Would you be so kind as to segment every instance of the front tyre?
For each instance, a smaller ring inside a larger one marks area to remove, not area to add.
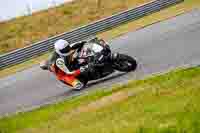
[[[133,71],[137,68],[137,64],[136,60],[132,57],[124,54],[116,54],[118,55],[114,57],[116,58],[113,60],[113,68],[116,70],[123,72],[128,72]]]

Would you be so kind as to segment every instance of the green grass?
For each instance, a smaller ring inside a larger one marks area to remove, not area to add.
[[[49,105],[45,107],[42,107],[39,109],[28,112],[23,113],[19,113],[16,115],[9,117],[7,117],[0,119],[0,133],[4,132],[8,133],[15,132],[20,129],[27,128],[36,127],[39,125],[44,124],[49,121],[53,121],[64,114],[70,111],[78,106],[85,105],[94,100],[96,100],[104,96],[109,95],[112,93],[117,91],[123,87],[124,86],[119,87],[115,87],[107,90],[100,90],[94,91],[89,94],[84,94],[86,95],[76,97],[68,100],[68,101],[57,103],[59,104]]]
[[[68,101],[46,107],[30,112],[24,113],[6,118],[0,119],[0,133],[7,133],[17,132],[22,133],[53,133],[57,132],[62,133],[75,133],[79,132],[84,133],[120,133],[124,132],[129,133],[184,133],[197,133],[200,128],[200,102],[199,104],[200,96],[200,67],[172,71],[166,74],[151,77],[144,80],[132,81],[127,84],[120,87],[113,87],[113,89],[102,90],[94,91],[84,96],[76,97]],[[72,113],[77,112],[79,113]]]

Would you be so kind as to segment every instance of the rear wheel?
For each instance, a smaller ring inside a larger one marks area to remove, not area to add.
[[[117,54],[117,55],[113,62],[113,68],[116,70],[123,72],[127,72],[134,71],[137,67],[137,63],[135,59],[130,56],[123,54]]]

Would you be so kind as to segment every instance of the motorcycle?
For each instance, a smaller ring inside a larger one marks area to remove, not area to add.
[[[100,57],[102,56],[99,56],[98,49],[96,48],[95,47],[100,44],[96,44],[97,40],[95,40],[96,38],[89,41],[87,42],[91,43],[87,46],[91,46],[93,49],[88,55],[87,53],[88,65],[93,65],[93,71],[88,74],[80,75],[77,76],[69,74],[64,73],[61,69],[60,71],[56,65],[56,63],[51,65],[50,70],[52,72],[56,75],[58,80],[63,81],[66,85],[75,90],[79,90],[83,88],[87,85],[88,81],[97,80],[105,77],[115,72],[116,71],[125,72],[129,72],[134,71],[137,67],[137,61],[132,57],[128,55],[124,54],[116,53],[112,53],[108,45],[108,48],[110,52],[109,60],[105,60],[102,67],[102,64],[97,63]],[[43,70],[44,68],[43,63],[41,63],[40,66]],[[100,42],[98,39],[98,43]]]

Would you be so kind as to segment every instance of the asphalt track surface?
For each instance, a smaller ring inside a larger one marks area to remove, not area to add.
[[[120,73],[115,73],[102,81],[90,83],[86,89],[82,91],[78,92],[72,91],[64,85],[56,80],[54,75],[48,72],[40,70],[39,66],[37,65],[31,68],[8,77],[0,79],[0,114],[1,116],[19,111],[26,111],[40,106],[46,104],[61,100],[77,95],[83,94],[83,92],[87,92],[89,90],[94,90],[95,88],[99,88],[106,89],[110,86],[115,83],[124,83],[131,79],[137,79],[142,78],[153,73],[161,72],[166,71],[173,68],[185,65],[198,65],[200,58],[200,10],[196,10],[182,15],[147,27],[143,29],[139,30],[135,32],[131,32],[120,37],[110,41],[112,50],[116,51],[130,55],[136,58],[139,64],[137,71],[126,74]]]

